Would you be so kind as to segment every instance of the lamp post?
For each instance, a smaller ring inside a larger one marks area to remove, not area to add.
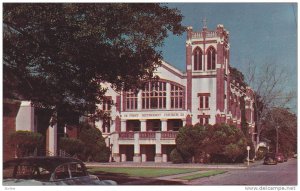
[[[247,158],[247,166],[249,166],[249,159],[250,161],[249,156],[250,146],[247,146],[247,155],[248,153]]]
[[[279,147],[278,141],[279,137],[278,139],[278,131],[279,127],[277,124],[276,129],[276,153],[278,153],[278,145]]]
[[[109,162],[114,162],[114,160],[112,156],[112,148],[113,144],[110,142],[110,138],[111,138],[109,134],[108,139],[109,153]]]
[[[111,162],[115,162],[113,157],[112,154],[112,150],[113,144],[111,142],[110,147],[110,154]]]
[[[111,152],[110,139],[110,135],[108,135],[108,140],[109,154],[109,162],[111,162]]]

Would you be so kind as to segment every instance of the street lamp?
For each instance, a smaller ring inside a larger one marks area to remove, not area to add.
[[[278,145],[279,147],[278,141],[279,137],[278,139],[279,135],[278,137],[278,131],[279,127],[277,124],[276,129],[276,153],[278,153]]]
[[[248,153],[247,158],[247,166],[249,166],[249,160],[250,160],[249,156],[250,146],[247,146],[247,155]]]
[[[112,148],[113,144],[111,143],[110,142],[110,137],[111,139],[110,135],[108,135],[108,139],[109,153],[109,162],[114,162],[114,160],[112,156]]]
[[[110,153],[111,157],[110,155],[111,159],[111,162],[115,162],[113,157],[112,154],[112,150],[113,144],[111,142],[110,147]]]

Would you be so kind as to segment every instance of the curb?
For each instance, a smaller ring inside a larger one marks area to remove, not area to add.
[[[101,163],[100,164],[94,163],[86,163],[84,164],[88,167],[104,167],[117,168],[121,167],[128,168],[133,168],[137,167],[142,168],[191,168],[210,169],[246,169],[255,165],[248,165],[250,166],[242,165],[238,166],[230,165],[190,165],[184,165],[186,164],[180,165],[159,165],[151,164],[145,165],[141,163],[127,164],[121,164],[109,163],[105,164]]]

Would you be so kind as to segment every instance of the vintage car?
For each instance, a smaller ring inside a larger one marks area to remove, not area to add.
[[[277,162],[281,163],[285,161],[285,158],[283,154],[281,153],[276,153],[275,157],[277,161]]]
[[[275,155],[271,153],[269,153],[265,156],[264,161],[264,163],[262,164],[269,165],[276,165],[277,163],[277,161]]]
[[[3,186],[22,186],[29,185],[27,186],[42,185],[116,185],[117,183],[111,180],[99,180],[97,176],[89,174],[84,163],[78,159],[67,157],[27,157],[21,158],[14,159],[4,162],[3,167]]]

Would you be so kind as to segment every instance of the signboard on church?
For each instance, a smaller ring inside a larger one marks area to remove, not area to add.
[[[121,119],[158,119],[185,119],[187,114],[187,112],[185,111],[166,111],[158,112],[160,111],[156,111],[154,112],[123,112]]]

